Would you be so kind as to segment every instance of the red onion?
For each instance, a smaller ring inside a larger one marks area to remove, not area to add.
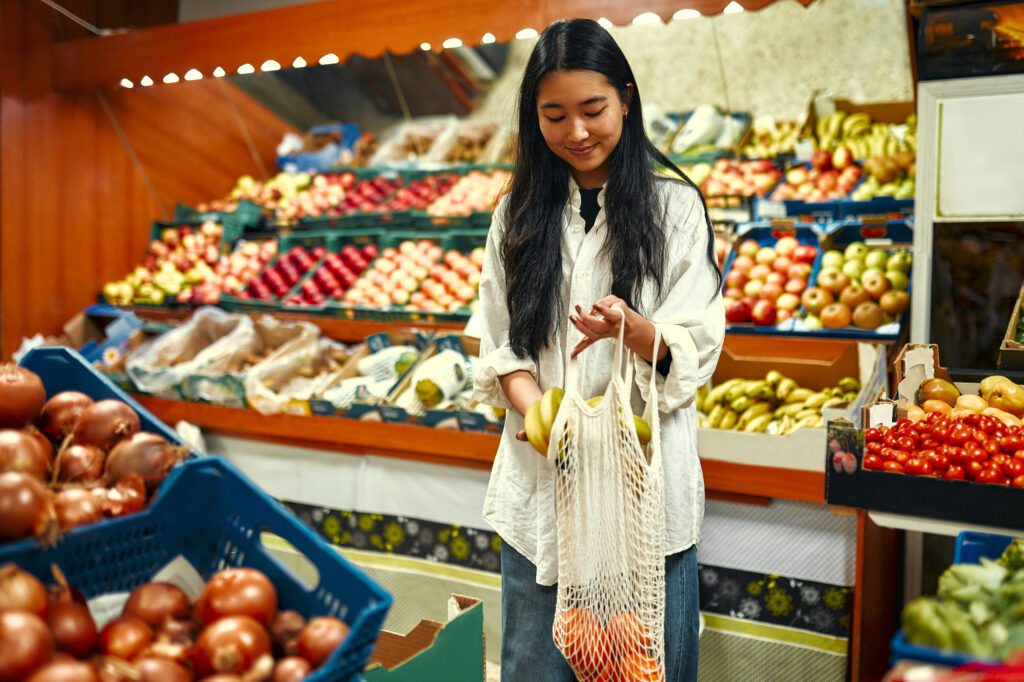
[[[123,609],[123,614],[135,616],[147,623],[151,628],[161,628],[166,619],[177,621],[188,618],[190,613],[190,606],[189,599],[181,589],[171,583],[161,582],[152,582],[141,585],[133,590]]]
[[[150,627],[140,619],[133,616],[122,616],[106,624],[100,634],[99,645],[101,653],[128,661],[132,660],[151,644],[153,637],[153,633]]]
[[[48,610],[48,604],[47,591],[43,583],[34,576],[11,563],[0,566],[0,612],[7,611],[27,611],[44,618]]]
[[[304,658],[297,656],[291,656],[279,660],[276,664],[273,671],[272,682],[298,682],[304,679],[310,675],[313,669],[312,665]]]
[[[64,391],[54,395],[45,404],[36,422],[39,429],[51,440],[59,443],[69,434],[73,432],[83,411],[95,402],[90,397],[83,393],[75,391]]]
[[[259,659],[270,656],[271,648],[270,639],[264,626],[249,616],[226,616],[206,627],[200,635],[195,648],[193,661],[197,675],[210,675],[214,673],[222,673],[243,674],[256,664]]]
[[[47,616],[47,623],[55,640],[57,648],[79,658],[83,658],[92,652],[96,644],[98,636],[96,625],[87,607],[71,601],[53,603]]]
[[[74,528],[101,520],[104,516],[102,503],[92,492],[82,489],[67,489],[56,494],[53,501],[59,526],[62,532],[67,532]]]
[[[305,618],[297,612],[292,610],[283,610],[276,615],[269,628],[276,655],[283,657],[296,656],[298,651],[298,639],[307,622]]]
[[[103,400],[94,403],[83,410],[73,432],[72,438],[74,443],[92,445],[107,451],[122,439],[140,430],[141,424],[138,416],[132,408],[118,400]]]
[[[146,505],[146,489],[141,477],[135,474],[129,474],[113,487],[108,489],[97,488],[93,490],[93,494],[99,497],[105,513],[114,517],[125,515],[141,510]]]
[[[20,428],[34,419],[40,412],[46,399],[45,389],[40,378],[31,371],[13,364],[0,365],[0,428]]]
[[[40,480],[44,480],[53,458],[53,447],[42,436],[38,436],[24,430],[5,429],[0,431],[0,471],[18,471],[31,474]]]
[[[186,452],[186,448],[171,445],[162,437],[156,434],[140,432],[123,439],[111,450],[106,462],[105,473],[108,482],[116,483],[129,474],[137,474],[142,478],[147,490],[151,492],[164,480],[173,466],[182,460]]]
[[[186,668],[177,662],[154,656],[147,656],[143,655],[134,661],[134,665],[141,675],[140,682],[191,682],[192,676]]]
[[[50,540],[57,527],[52,492],[38,479],[28,474],[11,471],[0,473],[0,542],[18,539],[33,535]]]
[[[53,639],[44,621],[37,615],[24,611],[0,611],[0,682],[12,682],[24,680],[30,672],[49,661],[54,655],[55,647]]]
[[[349,634],[349,626],[338,618],[326,616],[312,618],[300,636],[298,642],[299,654],[315,667],[322,665]]]
[[[101,478],[105,462],[105,454],[101,449],[90,445],[72,444],[60,453],[59,460],[59,470],[57,474],[57,480],[61,482],[90,483],[97,481]]]
[[[62,660],[53,662],[38,669],[28,678],[27,682],[99,682],[99,678],[95,669],[87,663],[70,660]]]

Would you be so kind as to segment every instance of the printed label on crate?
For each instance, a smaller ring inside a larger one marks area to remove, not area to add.
[[[757,203],[759,217],[766,218],[772,218],[787,217],[786,205],[780,201],[759,200]]]
[[[391,405],[381,405],[379,408],[380,416],[384,422],[391,423],[405,424],[410,423],[410,416],[404,408]]]
[[[365,342],[371,354],[379,351],[392,345],[390,337],[386,332],[383,332],[366,337]]]
[[[459,336],[453,335],[448,335],[436,339],[435,343],[438,351],[448,350],[452,350],[457,352],[464,356],[466,355]]]
[[[354,404],[346,409],[340,409],[336,411],[335,416],[343,418],[367,421],[383,421],[380,412],[378,405],[362,404]]]
[[[482,414],[475,412],[462,410],[457,412],[457,417],[460,429],[464,431],[500,434],[503,429],[503,425],[489,420]]]
[[[320,399],[311,399],[308,401],[310,411],[313,415],[322,416],[336,416],[337,411],[333,404],[328,401]]]
[[[458,415],[457,411],[439,410],[432,410],[428,409],[420,420],[423,425],[433,428],[449,430],[460,430]]]

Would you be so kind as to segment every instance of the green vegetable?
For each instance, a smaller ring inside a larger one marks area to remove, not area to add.
[[[901,618],[902,624],[908,641],[918,644],[950,650],[955,648],[949,624],[940,609],[940,602],[934,598],[928,597],[922,597],[911,602],[904,608]]]
[[[1018,537],[1013,540],[996,563],[1012,572],[1016,572],[1024,567],[1024,537]]]

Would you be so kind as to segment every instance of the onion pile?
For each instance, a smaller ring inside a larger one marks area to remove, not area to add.
[[[56,533],[107,518],[132,513],[144,508],[151,495],[188,450],[171,444],[159,435],[141,432],[140,418],[130,406],[118,400],[94,400],[79,391],[62,391],[47,399],[43,383],[35,373],[13,364],[0,365],[0,543],[32,536],[50,542]]]
[[[89,611],[55,565],[53,570],[58,586],[48,589],[36,578],[11,563],[0,567],[0,681],[25,680],[32,682],[297,682],[308,677],[328,659],[349,633],[347,625],[339,619],[322,616],[306,620],[297,611],[277,611],[277,591],[264,573],[250,568],[228,568],[211,577],[194,605],[177,585],[157,582],[142,584],[133,590],[120,615],[98,631]]]

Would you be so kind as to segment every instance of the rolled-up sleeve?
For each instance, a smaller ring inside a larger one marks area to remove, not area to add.
[[[499,382],[499,377],[520,370],[529,371],[536,379],[537,373],[536,364],[530,359],[519,359],[513,353],[509,344],[509,317],[505,293],[505,275],[500,252],[500,240],[503,232],[507,195],[496,208],[486,243],[484,260],[479,287],[480,341],[480,357],[474,368],[474,398],[480,403],[497,407],[512,408]]]
[[[667,345],[672,357],[668,375],[656,377],[660,411],[667,412],[691,406],[699,387],[708,381],[715,370],[724,338],[725,328],[724,304],[712,264],[708,260],[708,231],[705,225],[703,209],[698,200],[679,226],[667,233],[665,258],[666,274],[663,295],[658,306],[649,317],[661,333],[663,343]],[[636,385],[646,394],[653,366],[635,355]]]

